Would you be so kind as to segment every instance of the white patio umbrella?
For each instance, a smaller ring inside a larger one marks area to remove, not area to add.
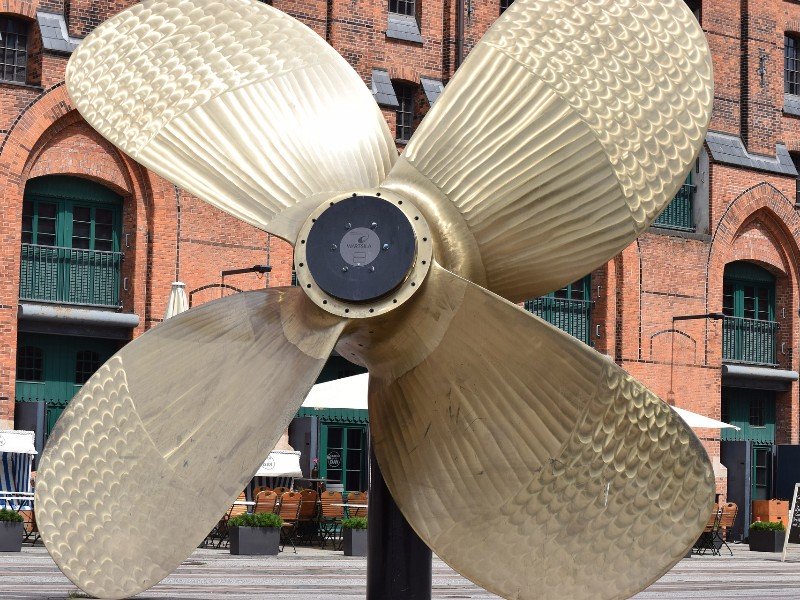
[[[302,405],[303,408],[336,409],[367,409],[368,383],[369,377],[368,373],[352,376],[314,385]]]
[[[168,319],[188,309],[188,299],[185,290],[185,284],[182,282],[173,282],[170,293],[164,318],[164,320]]]
[[[692,428],[702,428],[715,429],[732,428],[738,431],[740,428],[734,425],[712,419],[708,417],[674,406],[670,407]]]

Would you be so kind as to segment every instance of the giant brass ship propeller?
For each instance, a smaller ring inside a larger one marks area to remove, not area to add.
[[[172,571],[203,539],[278,441],[333,348],[370,369],[370,416],[376,454],[390,490],[407,520],[434,552],[467,578],[506,598],[617,598],[634,594],[668,570],[695,540],[710,512],[715,487],[711,465],[699,441],[671,409],[610,360],[512,303],[559,288],[612,258],[645,229],[677,192],[703,142],[712,104],[712,67],[703,33],[682,0],[517,0],[493,25],[444,90],[399,159],[385,121],[358,74],[314,32],[278,10],[251,0],[148,0],[120,13],[96,29],[75,51],[66,70],[69,93],[84,118],[109,140],[142,164],[224,211],[294,244],[299,287],[253,291],[212,302],[175,317],[127,345],[89,380],[62,415],[41,458],[36,493],[37,520],[47,548],[63,572],[90,595],[117,599],[147,589]]]

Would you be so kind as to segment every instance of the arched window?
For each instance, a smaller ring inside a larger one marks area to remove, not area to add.
[[[77,352],[76,358],[75,377],[75,383],[81,385],[85,383],[100,367],[102,363],[98,352],[87,350],[82,350]]]
[[[43,381],[43,354],[42,349],[36,346],[20,346],[17,351],[16,380],[23,381],[39,382]]]
[[[9,17],[0,17],[0,64],[2,68],[0,74],[0,80],[21,83],[25,83],[27,78],[28,44],[28,24],[22,20]]]

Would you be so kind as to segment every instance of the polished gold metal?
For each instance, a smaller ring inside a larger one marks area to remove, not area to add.
[[[87,593],[100,598],[124,598],[145,590],[170,573],[198,546],[246,485],[288,426],[317,377],[344,326],[344,321],[319,310],[297,288],[279,288],[233,295],[174,316],[122,348],[83,387],[60,417],[39,462],[35,501],[37,523],[47,549],[65,575]]]
[[[106,138],[143,165],[222,210],[293,243],[308,213],[331,193],[378,185],[397,158],[397,151],[386,122],[360,77],[339,54],[307,26],[266,4],[249,0],[153,0],[140,3],[106,21],[83,40],[69,61],[66,76],[68,91],[81,115]]]
[[[606,357],[534,315],[434,264],[420,295],[408,304],[413,318],[399,338],[376,329],[374,323],[363,324],[348,346],[370,370],[369,412],[373,446],[387,484],[401,511],[426,544],[459,573],[502,597],[522,600],[625,598],[647,587],[687,553],[710,516],[715,490],[714,472],[704,449],[690,428],[664,403]]]
[[[507,598],[621,598],[643,589],[677,562],[703,529],[714,497],[711,462],[697,439],[672,410],[608,359],[500,297],[521,301],[572,282],[619,252],[655,218],[677,191],[703,142],[713,98],[710,54],[701,29],[681,0],[516,0],[473,50],[397,160],[391,134],[358,75],[315,34],[286,15],[251,0],[149,0],[122,12],[89,35],[70,60],[66,85],[81,114],[108,139],[148,167],[225,211],[295,243],[295,262],[301,287],[242,294],[176,316],[125,347],[88,382],[65,411],[42,457],[36,494],[37,517],[46,545],[58,565],[79,587],[100,598],[119,598],[147,588],[171,571],[198,544],[279,438],[332,349],[371,370],[370,409],[376,452],[390,490],[407,519],[427,544],[462,575]],[[321,292],[305,265],[304,241],[315,218],[334,203],[354,194],[376,195],[401,207],[417,237],[417,261],[396,292],[373,303],[344,303]]]
[[[436,256],[443,266],[486,287],[513,301],[526,300],[562,287],[608,261],[641,233],[675,196],[703,143],[712,110],[712,64],[705,36],[683,0],[515,0],[471,52],[412,137],[403,154],[383,185],[412,196],[431,223],[439,222],[444,240],[437,243],[454,251]],[[431,218],[430,212],[446,218],[442,222]]]
[[[294,264],[298,283],[304,290],[315,304],[324,310],[338,316],[351,319],[376,317],[402,306],[415,292],[425,279],[431,264],[433,249],[433,236],[425,218],[412,202],[402,196],[385,189],[362,190],[344,194],[339,194],[331,197],[318,206],[309,216],[299,232],[295,243]],[[416,242],[416,253],[413,265],[405,279],[398,288],[386,296],[370,302],[352,303],[342,301],[328,294],[315,282],[307,265],[305,242],[316,219],[329,208],[338,202],[354,196],[370,196],[377,197],[396,206],[404,214],[412,228]]]

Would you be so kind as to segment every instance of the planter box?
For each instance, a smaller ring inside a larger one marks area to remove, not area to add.
[[[0,524],[0,552],[20,552],[23,538],[23,522],[18,522],[1,521]]]
[[[266,527],[232,527],[230,530],[230,553],[234,555],[277,555],[279,551],[280,528]]]
[[[345,556],[367,556],[367,551],[368,529],[349,529],[345,528],[343,531],[343,547]]]
[[[749,530],[749,545],[751,551],[768,552],[782,552],[784,547],[785,535],[785,531],[759,531]]]

